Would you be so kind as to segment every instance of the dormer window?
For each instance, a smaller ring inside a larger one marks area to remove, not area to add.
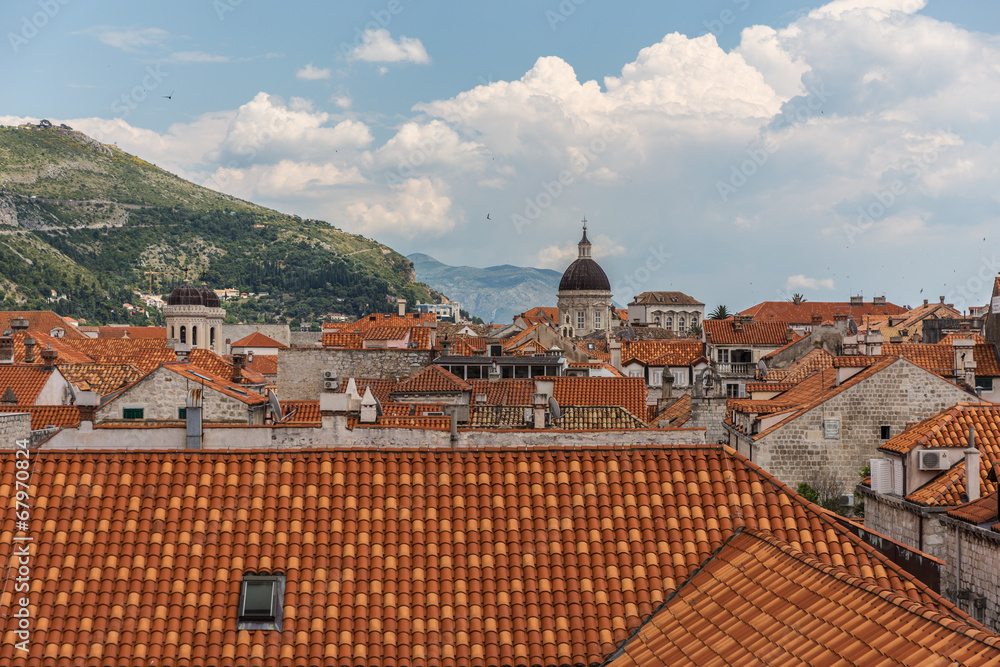
[[[238,628],[242,630],[280,630],[282,625],[283,603],[286,577],[282,574],[253,573],[244,575],[241,586],[238,615]]]

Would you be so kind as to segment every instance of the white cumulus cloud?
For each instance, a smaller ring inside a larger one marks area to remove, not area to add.
[[[384,28],[366,30],[362,37],[362,43],[355,47],[350,56],[354,60],[359,60],[369,62],[411,62],[419,64],[429,64],[431,60],[420,39],[401,36],[398,40],[394,40],[388,30]]]
[[[329,79],[331,76],[331,70],[328,68],[321,68],[314,66],[311,62],[304,67],[300,69],[296,72],[296,78],[304,80],[318,80]]]
[[[785,285],[785,289],[789,290],[802,289],[809,289],[814,290],[821,289],[832,290],[836,287],[834,280],[829,278],[825,279],[809,278],[802,274],[790,276],[786,279]]]

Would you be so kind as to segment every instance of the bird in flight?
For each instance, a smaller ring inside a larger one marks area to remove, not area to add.
[[[488,213],[486,217],[487,220],[491,220],[490,214]]]
[[[168,95],[161,96],[167,99],[172,99],[173,93],[173,91]]]

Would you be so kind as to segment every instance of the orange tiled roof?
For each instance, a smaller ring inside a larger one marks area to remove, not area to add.
[[[456,356],[476,356],[485,354],[487,342],[486,339],[478,337],[460,337],[441,338],[436,336],[436,349],[442,351],[445,343],[449,343],[451,346],[450,354]]]
[[[973,524],[979,524],[996,521],[998,516],[998,496],[1000,496],[1000,492],[993,492],[974,501],[963,504],[947,511],[948,516]]]
[[[247,368],[262,375],[277,375],[277,355],[266,355],[258,354],[253,356],[253,360],[248,364]]]
[[[486,395],[486,405],[531,405],[532,395],[535,391],[535,384],[533,380],[527,379],[500,379],[495,381],[483,380],[470,380],[472,394],[471,398],[472,402],[476,402],[477,396],[482,394]]]
[[[973,332],[959,332],[957,333],[950,333],[943,337],[937,344],[945,346],[951,346],[955,340],[972,340],[978,344],[984,344],[986,341],[981,334]]]
[[[176,361],[176,355],[172,350],[166,349],[154,349],[142,350],[133,355],[111,356],[96,355],[93,361],[103,364],[131,364],[137,367],[145,374],[147,374],[161,365],[165,363]]]
[[[469,383],[439,366],[433,364],[423,368],[404,380],[400,381],[394,389],[392,393],[435,393],[444,392],[449,393],[469,391],[473,388]]]
[[[93,391],[103,396],[132,383],[144,376],[143,371],[131,364],[106,364],[89,363],[85,364],[59,364],[59,370],[66,379],[82,391]]]
[[[240,347],[249,347],[272,348],[280,349],[281,348],[287,348],[287,346],[274,339],[259,332],[254,332],[231,344],[231,348]]]
[[[96,333],[98,338],[140,338],[167,339],[166,327],[154,326],[100,326],[90,327],[84,326],[79,328],[81,332],[91,332]]]
[[[42,364],[41,351],[47,349],[53,349],[59,353],[55,363],[59,364],[66,363],[89,363],[94,360],[76,348],[71,342],[77,339],[55,338],[44,332],[38,331],[17,331],[12,337],[14,344],[14,361],[19,362],[24,362],[26,358],[26,347],[23,341],[27,338],[32,338],[36,341],[33,352],[34,364]]]
[[[769,382],[787,382],[796,384],[818,371],[833,367],[833,356],[823,348],[814,348],[802,357],[783,369],[770,369],[763,379]]]
[[[411,329],[407,327],[379,326],[373,326],[364,331],[362,335],[362,340],[405,340]]]
[[[793,341],[787,341],[788,326],[787,322],[771,320],[756,322],[743,322],[738,331],[733,317],[722,320],[705,319],[702,323],[703,329],[710,338],[711,343],[717,345],[749,345],[782,347],[801,338],[801,334],[794,334]]]
[[[288,400],[280,402],[283,415],[282,423],[299,423],[320,424],[322,420],[318,400],[300,400],[296,401]]]
[[[89,338],[71,339],[66,338],[66,342],[85,354],[93,358],[100,356],[120,356],[137,355],[149,350],[167,350],[166,339],[146,338],[129,339],[119,338],[99,338],[93,339]]]
[[[543,317],[554,323],[558,321],[558,307],[535,307],[520,314],[518,317]]]
[[[1000,661],[1000,639],[973,622],[936,611],[897,593],[887,591],[780,540],[765,531],[748,530],[735,535],[699,571],[668,594],[666,602],[624,647],[623,652],[609,667],[697,666],[801,664],[815,665],[934,664],[990,665]]]
[[[676,428],[682,427],[690,420],[691,414],[691,393],[685,393],[673,403],[655,417],[654,425],[662,423],[663,427]]]
[[[390,401],[391,392],[395,390],[397,383],[396,379],[376,378],[364,378],[359,377],[354,378],[359,396],[363,396],[366,388],[371,388],[373,394],[378,401],[384,405]],[[339,392],[345,394],[348,382],[344,380],[340,382]]]
[[[322,336],[322,346],[325,347],[347,349],[362,349],[362,339],[360,333],[338,332],[324,332]]]
[[[953,375],[955,362],[953,348],[944,345],[920,343],[882,343],[882,354],[901,356],[915,364],[935,374],[944,376]],[[975,344],[972,348],[973,358],[977,365],[976,374],[991,377],[1000,376],[1000,363],[998,363],[996,351],[992,345],[984,344]]]
[[[233,383],[227,378],[213,374],[203,368],[184,362],[173,362],[164,364],[164,368],[196,383],[204,384],[208,382],[207,386],[214,390],[240,401],[248,405],[259,405],[267,403],[267,398],[251,391],[245,389],[239,385]]]
[[[592,431],[599,430],[648,429],[647,424],[619,406],[565,406],[559,419],[551,419],[551,428],[565,430],[581,430]],[[530,405],[511,406],[497,405],[472,405],[470,409],[470,428],[533,429],[533,424],[525,420],[525,409],[532,410]]]
[[[905,308],[887,302],[885,306],[877,306],[872,302],[866,302],[859,306],[846,302],[818,302],[804,301],[799,304],[789,301],[766,301],[742,311],[740,315],[752,315],[757,322],[776,320],[790,324],[803,325],[811,324],[813,315],[820,315],[823,321],[833,321],[835,315],[840,314],[850,316],[859,321],[865,315],[902,315],[908,312]]]
[[[13,667],[71,664],[130,667],[137,663],[280,667],[340,664],[542,665],[597,664],[613,652],[678,588],[711,558],[739,528],[757,529],[851,576],[880,595],[905,596],[957,624],[973,621],[878,553],[831,516],[731,450],[720,447],[617,447],[532,450],[356,450],[220,452],[36,452],[31,493],[36,504],[26,534],[33,536],[29,586],[35,620],[28,652],[7,657]],[[237,605],[243,573],[278,570],[286,576],[282,632],[237,631]],[[0,516],[0,563],[12,560],[17,530],[13,511]],[[0,480],[13,480],[17,461],[13,453],[2,453]],[[4,644],[13,643],[17,619],[10,613],[1,621]],[[807,622],[797,630],[819,640],[829,628]],[[13,503],[14,484],[0,483],[0,504]],[[758,582],[790,575],[784,568],[758,576]],[[715,623],[701,622],[705,632],[716,632]],[[114,642],[93,642],[113,633]]]
[[[45,372],[39,364],[5,364],[0,366],[0,395],[4,394],[8,388],[12,389],[19,405],[33,406],[45,385],[53,375],[49,372]]]
[[[871,365],[877,361],[878,357],[874,356],[858,355],[841,355],[833,358],[833,368],[842,368],[859,367],[863,368]]]
[[[746,387],[746,391],[750,393],[759,392],[784,392],[794,387],[796,383],[788,382],[757,382],[753,383],[747,383]]]
[[[555,377],[550,379],[554,380],[553,396],[560,406],[577,406],[616,405],[626,410],[634,416],[640,419],[646,416],[646,403],[647,391],[644,379],[635,377]]]
[[[40,406],[0,406],[0,412],[7,413],[31,413],[31,430],[40,430],[50,426],[73,428],[78,426],[80,422],[79,409],[74,405],[42,405]]]
[[[686,366],[690,365],[703,355],[703,343],[696,339],[657,339],[659,340],[622,341],[622,364],[637,361],[646,365],[667,366]]]
[[[77,339],[86,338],[75,327],[53,311],[47,310],[45,311],[0,311],[0,333],[11,328],[10,323],[12,319],[23,318],[29,320],[28,331],[47,333],[56,328],[62,328],[65,332],[65,339]]]

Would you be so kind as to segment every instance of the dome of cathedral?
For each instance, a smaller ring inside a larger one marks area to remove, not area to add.
[[[610,291],[611,287],[608,277],[598,263],[590,257],[590,251],[591,245],[586,235],[586,229],[584,228],[583,237],[579,244],[579,256],[566,270],[562,276],[559,286],[559,291]]]
[[[202,291],[186,282],[174,289],[169,296],[167,303],[169,305],[205,305]]]

